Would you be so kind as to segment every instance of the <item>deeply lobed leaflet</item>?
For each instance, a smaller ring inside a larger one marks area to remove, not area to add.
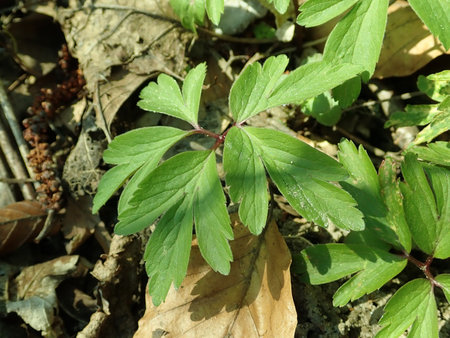
[[[203,129],[198,122],[198,111],[202,86],[206,71],[206,64],[200,64],[189,72],[180,88],[174,79],[164,74],[142,90],[138,104],[143,109],[168,115],[187,121],[194,129],[188,130],[159,126],[137,129],[116,137],[104,153],[105,162],[116,165],[103,176],[94,202],[93,213],[97,211],[118,189],[128,181],[121,195],[118,207],[119,221],[115,228],[116,234],[126,235],[142,230],[161,217],[148,243],[145,254],[146,268],[149,278],[149,291],[155,304],[160,304],[164,299],[172,283],[179,288],[186,272],[194,226],[201,253],[214,270],[224,274],[229,274],[232,253],[228,242],[233,236],[222,187],[216,166],[215,148],[224,143],[223,163],[232,201],[240,204],[239,213],[241,220],[253,234],[260,234],[265,226],[268,207],[267,172],[276,186],[298,212],[321,226],[333,224],[346,229],[359,230],[365,228],[361,213],[356,207],[356,202],[349,194],[332,183],[345,179],[347,173],[338,162],[295,138],[274,130],[244,126],[247,119],[271,107],[300,101],[332,88],[361,72],[361,66],[317,62],[300,67],[286,75],[284,73],[288,60],[286,56],[269,57],[262,67],[258,62],[248,66],[234,83],[229,96],[230,112],[235,122],[232,128],[219,136]],[[163,154],[178,141],[195,133],[201,133],[218,139],[213,149],[202,151],[189,151],[178,154],[161,163]]]

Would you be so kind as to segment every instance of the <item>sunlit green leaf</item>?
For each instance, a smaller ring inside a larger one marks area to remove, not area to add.
[[[307,219],[325,227],[333,224],[343,229],[362,230],[364,226],[361,212],[355,208],[356,203],[348,193],[327,181],[335,181],[344,179],[346,174],[337,161],[309,146],[305,143],[288,135],[274,130],[259,128],[247,127],[243,129],[256,147],[270,176],[281,192],[286,198],[294,209]]]
[[[193,193],[194,217],[196,234],[198,241],[200,252],[207,262],[214,270],[224,274],[228,274],[230,270],[230,263],[233,259],[231,250],[227,240],[233,239],[233,234],[230,224],[230,220],[226,206],[225,196],[217,172],[215,155],[212,153],[204,167],[203,172],[199,174]]]
[[[333,306],[345,306],[349,301],[353,301],[378,289],[388,282],[403,270],[407,264],[407,260],[398,256],[389,253],[385,251],[380,250],[378,251],[374,251],[376,255],[376,260],[374,261],[366,260],[363,269],[352,277],[337,290],[333,297]]]
[[[419,75],[417,82],[417,87],[435,101],[442,102],[446,97],[450,96],[450,70],[447,70],[427,76]]]
[[[313,117],[320,123],[327,126],[332,126],[336,124],[339,120],[341,116],[342,112],[341,108],[339,106],[338,102],[334,100],[329,91],[328,91],[307,100],[301,105],[303,113],[309,115]]]
[[[289,6],[290,0],[267,0],[268,3],[273,3],[275,8],[280,14],[284,14],[288,8]]]
[[[193,219],[192,202],[189,198],[185,197],[169,209],[161,219],[158,225],[148,241],[144,257],[146,264],[146,270],[149,277],[148,290],[152,298],[153,303],[157,306],[164,300],[172,283],[178,289],[186,274],[190,252],[192,236]]]
[[[404,112],[399,111],[392,114],[389,119],[385,124],[385,127],[395,126],[399,127],[406,126],[420,126],[425,125],[431,122],[440,112],[436,103],[431,105],[407,105]]]
[[[340,107],[344,109],[350,106],[358,97],[360,93],[361,89],[361,78],[358,76],[348,80],[342,84],[332,89],[332,94],[334,99],[338,102]]]
[[[411,234],[406,219],[403,204],[403,197],[401,193],[397,177],[397,167],[392,159],[388,157],[379,168],[379,179],[381,187],[381,196],[388,211],[386,217],[387,224],[392,228],[398,237],[399,246],[396,241],[391,243],[398,249],[404,249],[408,254],[411,250],[412,243],[411,238]]]
[[[208,16],[212,22],[216,25],[218,25],[220,21],[221,14],[223,14],[224,10],[224,0],[206,0],[206,9]]]
[[[448,303],[449,302],[450,304],[450,274],[441,274],[435,277],[435,281],[439,283],[442,288]]]
[[[340,150],[338,156],[340,161],[348,172],[350,177],[341,182],[341,186],[352,195],[358,204],[358,209],[362,211],[364,215],[366,226],[365,231],[350,234],[345,242],[357,242],[356,237],[372,246],[385,247],[384,243],[390,243],[395,245],[398,241],[397,236],[390,226],[387,219],[388,211],[382,200],[380,186],[377,174],[373,165],[365,150],[360,146],[359,151],[351,141],[344,140],[339,145]]]
[[[239,216],[244,225],[248,226],[250,230],[253,234],[260,234],[266,223],[268,211],[268,201],[267,182],[265,170],[261,159],[250,138],[241,128],[233,127],[228,133],[225,142],[223,158],[224,169],[226,173],[226,181],[230,188],[230,197],[235,202],[240,202],[239,212]]]
[[[322,244],[309,247],[303,250],[300,255],[294,257],[293,266],[293,272],[300,274],[302,279],[314,285],[328,283],[350,275],[354,273],[359,272],[343,285],[337,292],[334,297],[334,306],[340,306],[345,305],[348,301],[356,299],[379,288],[402,270],[406,264],[407,260],[383,250],[372,248],[366,245],[346,244]]]
[[[431,122],[430,124],[423,129],[417,134],[416,138],[412,144],[420,144],[425,142],[429,142],[441,134],[449,130],[450,130],[450,109],[445,111],[441,111]]]
[[[138,106],[144,110],[161,113],[179,118],[190,123],[195,127],[197,126],[199,101],[203,83],[206,73],[206,64],[203,62],[189,72],[183,84],[181,92],[177,82],[171,77],[165,74],[158,75],[157,83],[151,82],[141,91]]]
[[[268,58],[262,68],[260,63],[256,62],[248,66],[234,83],[230,92],[229,103],[231,112],[237,123],[244,121],[250,117],[255,115],[268,107],[268,99],[271,94],[274,87],[278,82],[288,63],[288,58],[284,55]]]
[[[389,0],[359,0],[346,16],[340,20],[329,36],[324,51],[324,61],[332,63],[339,63],[343,62],[362,65],[365,72],[363,76],[364,81],[367,81],[373,73],[380,54],[383,39],[386,26],[387,14],[387,9]]]
[[[186,28],[196,32],[196,25],[202,25],[204,20],[205,10],[205,0],[170,0],[170,3],[174,11],[180,18],[182,25]],[[217,2],[217,0],[214,1]]]
[[[420,159],[444,166],[450,166],[450,142],[438,141],[427,144],[427,146],[414,146],[408,149],[408,151],[417,154]]]
[[[436,232],[436,240],[433,257],[444,259],[450,257],[450,170],[444,168],[433,166],[427,166],[425,169],[428,178],[431,183],[432,188],[436,202],[436,206],[438,215],[438,219],[435,226]]]
[[[109,170],[102,178],[99,184],[98,191],[94,199],[93,212],[97,212],[102,205],[121,187],[128,178],[146,162],[150,160],[152,169],[155,168],[164,153],[175,143],[188,134],[188,132],[179,129],[168,127],[159,126],[136,129],[118,136],[109,144],[108,148],[103,155],[105,162],[119,165]]]
[[[422,251],[428,254],[432,254],[435,248],[440,232],[437,228],[438,219],[439,215],[436,206],[435,197],[426,177],[422,167],[413,154],[406,153],[405,160],[402,164],[402,171],[405,181],[400,187],[404,197],[404,205],[405,215],[414,241]]]
[[[399,337],[407,329],[412,325],[410,336],[415,337],[423,337],[438,338],[437,309],[432,287],[430,281],[423,279],[416,279],[409,282],[398,290],[385,306],[384,314],[379,323],[383,328],[377,333],[376,337],[380,338],[384,337],[388,338],[395,337]]]
[[[299,10],[302,11],[297,18],[297,24],[307,27],[311,27],[320,25],[336,17],[344,12],[356,3],[359,0],[310,0],[303,3]]]
[[[450,19],[449,8],[450,2],[447,0],[435,0],[431,1],[415,0],[409,0],[410,5],[420,18],[427,26],[433,34],[438,37],[446,49],[450,49]]]
[[[333,88],[356,76],[364,70],[362,66],[347,63],[335,64],[329,62],[322,61],[305,64],[296,69],[278,83],[268,101],[268,108],[291,103],[299,103],[304,100],[313,97]]]
[[[228,242],[233,236],[222,187],[217,173],[215,155],[213,151],[192,151],[178,154],[163,163],[140,181],[138,188],[133,194],[129,202],[129,208],[122,211],[119,215],[120,222],[116,225],[115,232],[119,234],[129,234],[140,230],[149,225],[159,216],[165,212],[158,224],[154,233],[150,239],[145,256],[147,270],[150,277],[149,289],[155,304],[164,299],[170,286],[173,282],[176,287],[180,285],[186,271],[193,226],[194,221],[201,254],[215,271],[225,274],[229,274],[232,255]]]

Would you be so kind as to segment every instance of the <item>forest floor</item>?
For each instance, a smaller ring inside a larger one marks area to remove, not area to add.
[[[98,214],[91,214],[92,202],[100,178],[109,167],[102,161],[103,151],[114,136],[138,127],[162,125],[184,128],[184,124],[173,118],[141,111],[136,105],[140,89],[162,72],[182,79],[188,69],[203,61],[207,62],[208,69],[202,101],[200,120],[213,131],[227,128],[227,98],[232,82],[246,64],[272,55],[285,54],[290,58],[289,69],[295,68],[308,56],[321,51],[326,33],[297,27],[289,43],[255,38],[256,27],[276,27],[272,13],[248,21],[248,26],[232,37],[219,35],[204,27],[195,35],[174,22],[166,1],[151,1],[138,5],[138,1],[97,1],[94,5],[81,8],[77,1],[68,1],[64,7],[57,2],[18,2],[10,0],[0,7],[3,28],[0,32],[0,80],[16,118],[20,121],[35,115],[34,123],[46,123],[45,127],[29,127],[35,148],[44,143],[48,144],[49,178],[40,172],[47,185],[55,184],[54,191],[37,193],[40,203],[55,208],[53,219],[42,234],[42,228],[48,216],[30,202],[14,207],[14,211],[26,213],[26,217],[13,216],[1,226],[14,235],[7,239],[5,230],[0,230],[0,280],[2,292],[0,324],[0,337],[133,337],[146,310],[145,293],[147,278],[141,257],[151,230],[127,237],[113,235],[113,228],[117,221],[118,196],[114,196]],[[406,62],[382,55],[375,78],[364,84],[358,100],[343,112],[339,122],[332,126],[324,126],[292,105],[271,109],[252,118],[247,124],[280,130],[298,138],[331,156],[336,156],[338,142],[344,137],[364,146],[377,168],[388,154],[400,159],[402,150],[418,131],[416,127],[395,129],[383,128],[391,112],[401,110],[408,104],[428,103],[427,98],[417,94],[416,82],[418,75],[428,75],[448,68],[450,56],[430,53],[425,44],[419,58]],[[331,298],[342,282],[312,286],[291,275],[292,293],[297,313],[296,337],[373,337],[380,328],[377,324],[387,301],[404,281],[421,276],[421,272],[412,266],[377,291],[339,308],[333,307]],[[272,215],[292,255],[297,254],[310,244],[340,242],[347,233],[337,228],[324,229],[305,220],[279,195],[275,194]],[[34,190],[33,183],[22,181],[21,185],[0,182],[0,208],[27,199],[27,191]],[[441,337],[450,337],[450,309],[440,294],[439,319]],[[207,148],[211,141],[203,137],[178,145],[176,150]],[[0,178],[11,177],[16,169],[5,160],[7,151],[2,146]],[[8,140],[20,158],[20,150],[11,132],[7,131]],[[429,34],[425,34],[410,44],[417,47]]]

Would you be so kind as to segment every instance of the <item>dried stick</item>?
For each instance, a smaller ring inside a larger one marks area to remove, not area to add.
[[[33,169],[29,166],[28,161],[28,157],[29,150],[27,145],[23,137],[22,130],[18,122],[14,113],[6,92],[4,88],[2,80],[0,78],[0,103],[7,121],[11,130],[17,145],[18,145],[20,153],[29,175],[32,178],[34,178],[34,173]]]
[[[28,179],[29,177],[23,165],[14,148],[1,119],[0,120],[0,147],[12,172],[17,179]],[[11,129],[17,141],[18,146],[23,148],[20,151],[25,161],[27,152],[26,145],[24,142],[20,128],[14,115],[5,90],[4,91],[3,83],[0,79],[0,103],[6,119],[11,126]],[[19,186],[22,192],[24,199],[34,199],[35,193],[30,183],[20,183]],[[16,137],[17,133],[20,137]],[[22,154],[23,150],[25,154]]]
[[[8,203],[12,203],[16,201],[14,197],[14,195],[10,187],[7,182],[3,181],[0,178],[0,190],[2,195],[2,199],[3,201],[7,201]],[[7,177],[8,173],[7,169],[2,160],[0,158],[0,175],[3,177]]]
[[[0,120],[0,146],[8,164],[15,177],[19,179],[24,179],[28,178],[26,171],[23,164],[20,159],[12,145],[5,128],[1,119]],[[18,184],[23,194],[24,198],[29,200],[34,199],[35,194],[32,186],[28,183]]]

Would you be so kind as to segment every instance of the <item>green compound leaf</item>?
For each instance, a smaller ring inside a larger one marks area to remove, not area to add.
[[[344,306],[349,302],[357,299],[378,289],[388,282],[402,271],[407,264],[407,260],[391,254],[386,251],[373,249],[377,259],[373,261],[366,260],[363,269],[355,275],[353,276],[337,290],[333,297],[333,306]]]
[[[432,287],[430,282],[425,279],[416,279],[409,282],[398,290],[385,306],[384,314],[379,323],[383,328],[377,333],[376,338],[387,337],[385,338],[398,337],[403,334],[405,330],[412,326],[409,337],[423,337],[438,338],[437,309]]]
[[[240,202],[239,212],[239,216],[243,224],[249,227],[250,231],[256,235],[260,234],[266,223],[268,212],[268,202],[267,181],[264,166],[261,159],[250,138],[241,128],[234,127],[229,130],[225,140],[223,159],[223,163],[226,174],[226,181],[230,188],[230,196],[233,202]]]
[[[309,0],[302,5],[299,10],[302,11],[297,18],[297,24],[307,27],[311,27],[320,25],[336,17],[344,12],[356,3],[359,0]]]
[[[217,173],[215,155],[213,151],[192,151],[178,154],[163,163],[142,180],[129,201],[130,206],[119,214],[120,222],[116,225],[115,232],[123,235],[136,232],[151,224],[156,218],[168,210],[162,217],[149,241],[145,256],[147,271],[150,277],[149,289],[155,305],[164,299],[172,282],[178,288],[186,272],[194,221],[198,241],[201,253],[214,270],[224,274],[229,274],[232,255],[228,242],[233,236],[222,187]]]
[[[224,10],[224,0],[206,0],[206,9],[208,16],[212,22],[213,24],[218,25],[220,21],[221,14],[223,14]]]
[[[230,263],[232,260],[232,252],[227,240],[233,239],[233,234],[230,224],[230,220],[226,206],[226,202],[222,187],[217,172],[215,156],[213,152],[209,157],[203,171],[199,176],[195,186],[193,201],[195,226],[200,252],[207,262],[214,270],[224,274],[228,274],[230,270]]]
[[[333,306],[342,306],[348,303],[378,289],[394,277],[403,270],[407,263],[407,259],[392,254],[385,250],[371,247],[363,244],[335,244],[314,245],[303,250],[300,255],[294,257],[294,272],[301,274],[302,279],[314,285],[328,283],[352,274],[357,273],[353,276],[338,289],[333,297]]]
[[[442,102],[446,97],[450,96],[450,70],[446,70],[441,72],[430,75],[426,77],[422,75],[418,76],[417,85],[420,90],[426,94],[435,101]]]
[[[437,236],[434,251],[434,257],[444,259],[450,257],[450,170],[444,168],[432,166],[427,166],[425,169],[433,190],[434,196],[436,200],[436,204],[438,215],[438,220],[436,224],[436,230]]]
[[[392,273],[386,265],[391,264],[398,267],[392,270],[398,269],[400,265],[406,265],[406,259],[403,259],[386,251],[364,245],[333,243],[331,244],[323,244],[311,246],[303,250],[299,256],[295,257],[293,266],[294,272],[301,274],[303,279],[314,285],[329,283],[357,272],[368,269],[372,273],[378,263],[382,267],[385,265],[386,274],[380,274],[381,279],[385,281],[380,286],[376,287],[372,291],[378,288],[389,280],[388,278]],[[370,281],[374,286],[377,282],[370,279],[370,273],[366,274],[364,273],[359,277],[355,276],[346,283],[351,282],[355,288],[355,294],[359,294],[365,286],[354,284],[353,280],[361,278],[366,279],[365,283]],[[355,299],[370,291],[364,291]],[[379,276],[375,273],[373,278]],[[366,285],[371,289],[373,286]]]
[[[376,63],[379,57],[380,53],[386,25],[387,15],[388,0],[360,0],[345,17],[340,20],[329,36],[324,51],[324,61],[332,63],[341,63],[343,62],[362,65],[364,69],[363,80],[367,81],[374,72]]]
[[[313,97],[333,88],[354,77],[363,70],[362,66],[342,63],[333,65],[326,62],[315,62],[304,65],[296,69],[286,76],[282,76],[288,62],[288,58],[284,55],[276,57],[269,57],[261,68],[260,63],[255,63],[247,67],[235,82],[232,87],[229,98],[230,110],[236,122],[241,123],[253,116],[266,109],[284,104],[295,103],[299,103],[304,100]]]
[[[164,162],[154,170],[140,182],[138,188],[133,194],[129,202],[130,207],[119,213],[119,222],[114,229],[116,233],[122,235],[128,235],[142,230],[153,223],[160,215],[171,207],[181,199],[186,193],[192,189],[192,185],[199,174],[203,171],[211,152],[209,151],[183,152]]]
[[[430,124],[423,129],[416,135],[416,139],[414,140],[413,144],[420,144],[425,142],[429,142],[441,134],[449,130],[450,130],[450,109],[445,109],[447,110],[440,111],[438,115],[432,120]],[[442,104],[437,108],[439,109]],[[450,96],[449,101],[450,103]]]
[[[182,91],[180,89],[176,81],[171,77],[165,74],[158,75],[157,83],[153,82],[149,83],[140,93],[140,100],[137,105],[144,110],[161,113],[179,118],[188,122],[196,128],[198,125],[198,111],[202,86],[206,73],[206,64],[202,63],[190,71],[183,82]]]
[[[273,3],[275,8],[280,14],[284,14],[287,10],[289,6],[290,0],[266,0],[269,4],[272,3]]]
[[[411,233],[413,240],[422,251],[428,254],[432,254],[435,250],[442,236],[446,234],[442,232],[442,223],[438,221],[442,215],[439,214],[440,211],[437,206],[435,196],[429,184],[422,166],[413,154],[407,152],[405,160],[402,164],[402,171],[405,181],[401,186],[401,188],[404,198],[404,208],[406,217]],[[441,177],[435,179],[441,180]]]
[[[361,89],[361,78],[358,76],[348,80],[342,84],[332,89],[332,94],[334,99],[338,102],[340,107],[344,109],[350,106],[358,97],[360,93]]]
[[[431,122],[434,118],[440,114],[440,112],[438,108],[438,104],[433,104],[431,105],[407,105],[404,112],[395,112],[391,115],[389,119],[385,124],[385,128],[393,126],[401,127],[406,126],[420,126],[425,125]]]
[[[193,215],[192,200],[186,197],[169,209],[161,219],[151,236],[147,244],[144,256],[146,263],[146,270],[149,277],[149,292],[152,296],[152,301],[156,307],[165,299],[172,282],[177,289],[180,286],[186,274],[190,253],[192,237],[192,225]]]
[[[394,231],[398,237],[399,246],[396,242],[392,243],[396,248],[401,249],[403,248],[408,254],[411,250],[412,245],[411,234],[406,219],[403,203],[403,197],[400,190],[399,181],[397,178],[397,166],[391,158],[386,158],[380,167],[379,172],[379,179],[381,187],[381,196],[388,211],[386,217],[387,223]]]
[[[342,187],[351,194],[358,203],[358,207],[363,213],[365,218],[366,228],[361,232],[350,233],[345,242],[360,243],[366,243],[372,246],[389,249],[386,243],[390,243],[398,248],[402,247],[398,240],[398,236],[390,223],[388,218],[389,212],[381,196],[381,186],[375,169],[369,157],[364,149],[360,146],[358,151],[352,141],[344,140],[339,145],[339,160],[347,170],[350,176],[347,180],[340,182]]]
[[[196,25],[202,25],[204,21],[205,9],[205,0],[170,0],[170,3],[175,13],[180,17],[181,23],[184,27],[193,31],[196,32]]]
[[[450,48],[450,16],[449,11],[450,1],[446,0],[423,1],[421,0],[410,0],[409,3],[413,9],[417,14],[421,20],[425,23],[432,33],[433,35],[437,36],[447,50]]]
[[[277,57],[271,57],[266,60],[263,67],[257,62],[248,66],[234,83],[230,91],[229,102],[231,112],[236,122],[239,123],[257,114],[268,107],[268,99],[275,85],[277,84],[289,61],[285,54]]]
[[[417,154],[420,159],[434,163],[440,165],[446,166],[450,166],[450,142],[437,141],[432,143],[431,143],[426,146],[414,146],[408,149],[408,151]]]
[[[435,279],[442,287],[442,289],[447,300],[447,302],[449,302],[450,304],[450,274],[441,274],[437,276],[436,275]]]
[[[248,127],[242,129],[247,134],[263,161],[270,176],[281,192],[286,198],[294,209],[307,219],[325,227],[332,224],[344,229],[359,230],[365,229],[361,212],[355,208],[356,203],[348,193],[327,181],[338,181],[345,178],[346,174],[337,161],[293,137],[274,130]]]
[[[313,97],[333,88],[356,76],[364,70],[362,66],[348,63],[334,64],[323,61],[306,64],[294,70],[280,81],[275,88],[268,100],[268,105],[265,109],[285,104],[294,103],[298,103],[306,99]]]
[[[327,126],[334,126],[339,120],[342,114],[342,111],[337,101],[334,100],[329,91],[325,92],[307,100],[301,104],[302,112],[313,117],[320,123]]]
[[[393,125],[402,126],[429,125],[420,131],[413,143],[418,144],[425,142],[429,142],[436,137],[450,129],[450,71],[445,71],[440,73],[430,75],[427,77],[419,76],[417,85],[419,89],[435,100],[440,102],[439,104],[423,105],[409,105],[405,108],[405,112],[395,112],[386,123],[384,127],[389,127]]]
[[[132,174],[147,162],[151,162],[152,169],[155,168],[164,153],[174,144],[182,138],[186,136],[188,132],[176,128],[157,126],[137,129],[118,136],[109,144],[108,148],[103,155],[105,162],[112,164],[117,164],[118,166],[111,169],[103,176],[99,184],[98,191],[94,199],[93,213],[96,213],[106,202],[124,183]]]

